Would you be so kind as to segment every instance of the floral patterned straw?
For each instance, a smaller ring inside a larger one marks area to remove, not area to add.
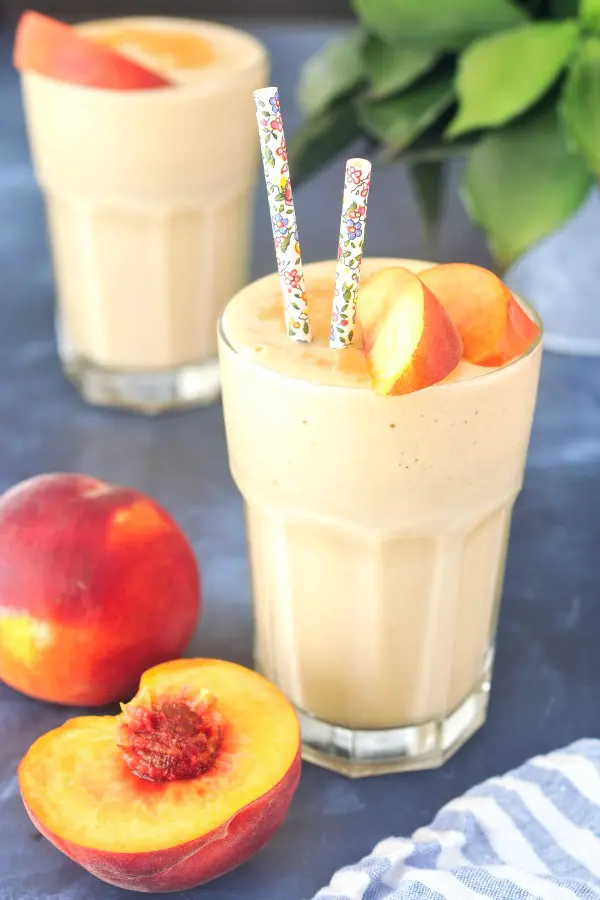
[[[267,192],[278,270],[284,302],[285,323],[288,336],[295,340],[307,342],[311,341],[311,329],[308,315],[303,272],[289,169],[281,112],[278,88],[268,87],[254,92],[254,96]]]
[[[359,287],[360,271],[364,242],[367,203],[371,176],[371,164],[368,160],[352,158],[346,162],[338,255],[329,345],[331,349],[341,349],[347,347],[352,342],[356,311],[356,299]]]

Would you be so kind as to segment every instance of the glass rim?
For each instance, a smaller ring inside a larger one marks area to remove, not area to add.
[[[206,40],[210,40],[209,33],[225,34],[245,45],[252,53],[246,63],[231,69],[218,68],[216,72],[214,62],[202,67],[208,77],[184,83],[177,83],[154,88],[150,90],[117,90],[72,83],[30,71],[20,73],[21,80],[50,84],[75,96],[79,94],[99,101],[125,105],[135,103],[150,104],[154,99],[164,102],[167,98],[177,100],[216,96],[236,85],[258,68],[269,65],[270,59],[269,50],[259,38],[244,29],[225,23],[182,16],[154,15],[131,15],[119,17],[94,18],[75,23],[74,27],[84,33],[87,27],[98,26],[145,21],[164,22],[186,26],[202,37],[204,28]]]

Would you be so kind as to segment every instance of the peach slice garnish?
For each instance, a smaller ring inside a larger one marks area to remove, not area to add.
[[[393,267],[379,271],[360,291],[357,304],[357,319],[363,331],[363,346],[368,358],[374,387],[378,393],[396,395],[409,393],[429,386],[445,378],[459,363],[462,351],[460,336],[444,309],[432,291],[413,273],[402,267]]]
[[[453,263],[439,265],[419,273],[420,279],[434,292],[452,320],[462,339],[464,357],[471,363],[488,366],[501,364],[523,353],[538,335],[538,328],[518,303],[507,286],[492,272],[482,267],[470,264]]]
[[[539,334],[539,327],[529,316],[515,298],[511,296],[508,307],[506,328],[501,338],[496,359],[492,357],[486,361],[486,365],[503,364],[522,355],[534,342]]]
[[[210,42],[197,34],[182,30],[170,30],[162,31],[152,28],[143,28],[143,19],[141,26],[123,24],[116,24],[111,28],[93,32],[93,40],[118,52],[122,52],[121,48],[126,47],[141,54],[143,59],[152,59],[163,64],[170,71],[174,69],[199,69],[213,62],[215,58],[215,52]]]
[[[208,659],[186,659],[160,665],[143,674],[139,692],[118,716],[89,716],[73,719],[36,740],[25,756],[18,769],[20,792],[32,822],[58,849],[103,881],[134,891],[183,891],[197,886],[245,862],[265,844],[283,822],[300,776],[300,730],[293,707],[276,687],[257,673],[230,662]]]
[[[19,71],[32,72],[72,84],[98,88],[118,90],[137,90],[158,88],[167,86],[171,83],[162,76],[127,58],[111,48],[86,38],[75,29],[53,18],[28,10],[22,14],[17,27],[13,57],[14,65]]]

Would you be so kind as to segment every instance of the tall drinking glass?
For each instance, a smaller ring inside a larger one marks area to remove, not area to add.
[[[250,35],[229,27],[190,20],[162,18],[133,18],[90,23],[79,27],[89,37],[132,53],[140,45],[172,46],[173,53],[140,60],[161,68],[176,84],[160,89],[119,91],[88,88],[28,72],[22,77],[26,118],[36,173],[45,198],[58,304],[57,321],[59,352],[65,371],[88,401],[154,412],[165,408],[211,402],[220,392],[215,325],[227,300],[246,282],[253,194],[257,172],[258,152],[252,91],[267,81],[268,65],[266,50]]]
[[[521,488],[536,396],[541,355],[540,340],[524,355],[496,371],[463,364],[448,381],[404,396],[379,396],[369,386],[352,383],[349,350],[335,351],[337,368],[321,379],[314,354],[327,354],[328,319],[317,314],[320,291],[330,304],[335,262],[305,266],[314,343],[308,346],[284,340],[278,276],[269,276],[245,288],[228,306],[221,321],[219,345],[225,418],[231,471],[245,502],[255,622],[255,658],[258,669],[282,688],[295,705],[301,720],[305,759],[352,776],[438,766],[485,721],[492,671],[495,637],[513,504]],[[427,265],[412,260],[363,260],[363,279],[385,265],[402,265],[418,270]]]

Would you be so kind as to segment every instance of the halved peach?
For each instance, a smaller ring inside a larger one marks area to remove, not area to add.
[[[463,356],[472,363],[482,365],[498,365],[523,353],[538,334],[538,327],[529,317],[515,299],[509,289],[494,273],[480,266],[460,263],[438,265],[419,273],[419,277],[434,293],[445,308],[457,329],[463,342]]]
[[[459,334],[442,306],[429,288],[413,273],[402,267],[393,267],[379,271],[359,292],[357,304],[357,319],[363,331],[363,346],[369,361],[374,387],[379,394],[404,394],[427,387],[445,378],[460,362],[462,349]]]
[[[142,891],[180,891],[193,888],[245,862],[270,839],[285,817],[300,774],[300,733],[295,711],[278,689],[259,674],[227,661],[188,659],[160,665],[143,674],[138,695],[115,717],[77,717],[38,739],[21,762],[18,773],[21,795],[34,825],[60,850],[102,880],[126,889]]]
[[[17,26],[13,59],[17,70],[33,72],[61,81],[89,87],[118,90],[138,90],[165,87],[171,83],[164,77],[129,59],[112,49],[85,37],[75,29],[53,18],[28,10],[23,13]]]

